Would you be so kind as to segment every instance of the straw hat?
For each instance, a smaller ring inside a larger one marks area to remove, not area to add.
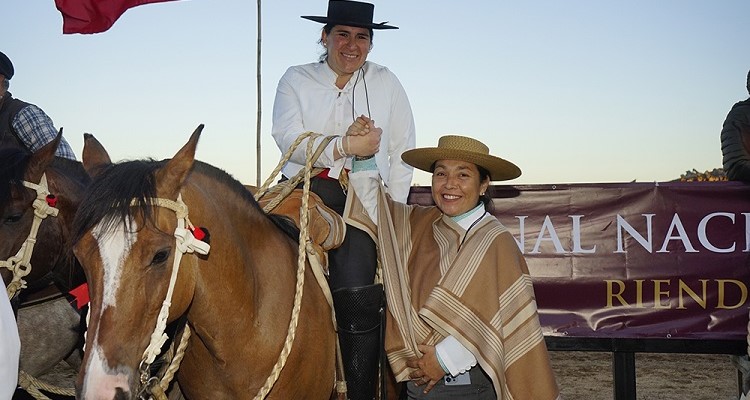
[[[437,148],[419,148],[406,151],[401,156],[404,162],[423,171],[432,172],[431,168],[436,161],[445,159],[466,161],[482,167],[489,172],[491,181],[500,181],[513,179],[521,176],[521,169],[511,162],[489,154],[489,148],[480,141],[464,136],[448,135],[440,137]]]

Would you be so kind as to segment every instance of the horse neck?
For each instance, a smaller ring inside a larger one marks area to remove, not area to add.
[[[202,214],[193,216],[192,199],[183,197],[190,210],[192,224],[206,226],[212,234],[209,256],[197,264],[194,295],[186,318],[194,334],[180,370],[180,377],[190,382],[196,377],[212,377],[224,387],[260,388],[278,358],[286,337],[293,304],[295,280],[296,244],[256,207],[237,196],[215,196],[221,200],[210,207],[202,207]],[[236,365],[242,365],[242,374],[237,374]],[[222,193],[211,190],[206,193]],[[185,390],[201,390],[194,387]]]
[[[297,259],[296,244],[254,205],[237,195],[216,196],[217,202],[210,207],[204,207],[202,215],[194,217],[191,210],[191,221],[196,225],[206,225],[209,231],[224,234],[212,236],[209,257],[198,266],[194,301],[188,314],[188,320],[215,331],[211,335],[234,335],[238,330],[251,334],[256,326],[282,326],[285,331],[288,319],[279,317],[279,313],[290,311],[294,294],[295,270]],[[236,314],[232,317],[233,324],[215,322],[219,310]],[[185,200],[190,209],[189,200]],[[209,224],[217,224],[214,228]]]
[[[214,223],[210,252],[207,258],[201,258],[196,269],[196,287],[187,318],[193,332],[178,377],[184,392],[196,398],[240,398],[242,393],[251,395],[261,388],[280,356],[281,350],[287,343],[296,287],[297,243],[291,239],[254,205],[241,202],[239,198],[227,200],[230,196],[217,196],[226,202],[210,207],[202,207],[203,213],[195,218],[191,208],[190,217],[194,225]],[[330,392],[331,387],[326,384],[333,381],[333,331],[330,312],[325,306],[322,293],[317,292],[307,276],[305,296],[299,318],[300,323],[295,330],[296,338],[286,367],[287,377],[280,376],[276,388],[283,388],[276,396],[280,398],[294,398],[300,395],[286,395],[283,391],[296,386],[298,382],[304,387],[310,387],[312,382],[322,382],[322,389],[308,397],[323,398],[318,392]],[[313,368],[306,368],[299,363],[305,358],[315,360]],[[198,382],[212,382],[210,389]],[[314,371],[305,379],[305,371]],[[185,202],[191,207],[192,199]]]

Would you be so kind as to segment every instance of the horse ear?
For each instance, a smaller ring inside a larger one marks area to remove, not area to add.
[[[110,157],[102,145],[92,134],[84,133],[84,145],[82,159],[84,168],[88,175],[92,178],[96,176],[106,167],[112,164]]]
[[[43,173],[52,162],[54,160],[57,149],[61,141],[63,129],[61,128],[53,140],[42,147],[34,153],[32,155],[29,161],[29,167],[27,168],[26,179],[27,179],[35,183],[39,181]]]
[[[185,180],[193,165],[195,153],[197,146],[198,140],[203,129],[204,125],[200,124],[195,130],[188,141],[165,166],[156,172],[157,192],[162,196],[172,198],[176,196],[177,192]]]

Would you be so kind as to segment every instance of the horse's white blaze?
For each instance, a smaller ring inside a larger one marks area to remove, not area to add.
[[[109,230],[104,230],[107,226],[104,220],[98,224],[93,228],[92,233],[97,242],[102,260],[103,270],[103,295],[101,312],[103,313],[106,308],[111,306],[115,306],[115,297],[120,284],[120,279],[122,274],[123,264],[129,253],[133,243],[137,240],[137,227],[136,222],[129,217],[124,223]]]
[[[110,400],[115,399],[118,387],[123,392],[130,392],[129,383],[129,379],[132,373],[132,369],[125,367],[118,367],[114,369],[108,367],[106,357],[102,354],[101,349],[98,345],[90,347],[91,354],[86,369],[85,378],[82,389],[82,398],[86,400]]]
[[[107,229],[108,225],[105,219],[93,228],[92,233],[97,242],[102,263],[103,271],[103,293],[102,306],[99,312],[100,321],[105,310],[109,307],[115,307],[116,294],[120,285],[123,265],[130,252],[132,245],[137,240],[137,227],[135,222],[130,218],[122,224],[116,225],[111,229]],[[124,366],[118,366],[110,369],[106,356],[98,342],[99,338],[99,330],[91,341],[87,340],[87,351],[91,352],[88,362],[85,366],[86,371],[82,389],[82,397],[87,400],[114,399],[118,388],[125,392],[129,392],[129,379],[132,374],[132,369]]]

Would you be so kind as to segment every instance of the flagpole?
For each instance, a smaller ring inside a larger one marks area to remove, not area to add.
[[[261,82],[261,0],[257,0],[257,63],[256,67],[257,71],[257,105],[256,138],[256,158],[257,162],[256,169],[256,186],[260,188],[261,182],[261,114],[262,116],[261,107],[261,89],[262,91]]]

